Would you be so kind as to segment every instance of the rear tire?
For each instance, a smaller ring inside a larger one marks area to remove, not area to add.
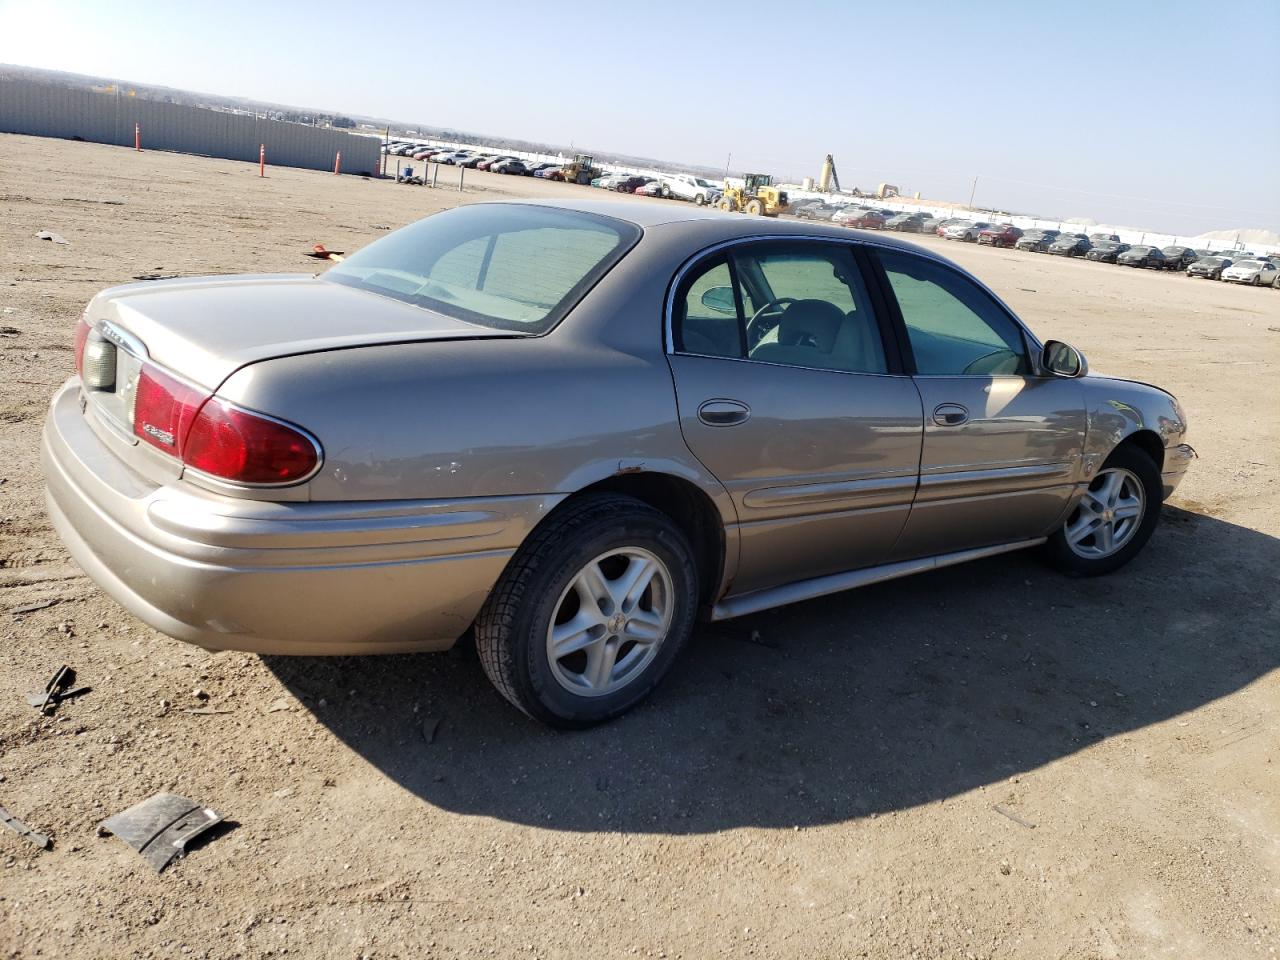
[[[567,504],[536,530],[515,554],[484,605],[475,623],[476,648],[485,674],[507,700],[534,719],[555,727],[582,728],[615,718],[644,699],[667,672],[692,633],[699,583],[692,550],[683,532],[666,515],[631,497],[594,493]],[[638,587],[628,587],[630,577],[639,577]]]
[[[1158,521],[1163,492],[1160,470],[1148,455],[1136,446],[1122,445],[1113,451],[1090,483],[1089,489],[1061,526],[1044,544],[1044,554],[1051,564],[1069,576],[1086,577],[1107,574],[1123,566],[1141,551],[1153,532]]]

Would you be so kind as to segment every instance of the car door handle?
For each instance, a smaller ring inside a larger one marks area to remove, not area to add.
[[[698,409],[698,416],[700,421],[707,425],[716,427],[736,425],[747,421],[750,416],[750,409],[746,404],[736,400],[720,399],[713,399],[703,402]]]
[[[945,403],[936,407],[933,413],[933,421],[940,426],[957,426],[966,423],[969,418],[969,412],[963,405],[952,403]]]

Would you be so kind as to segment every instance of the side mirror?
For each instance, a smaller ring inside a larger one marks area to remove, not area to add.
[[[1052,375],[1067,378],[1076,378],[1084,376],[1088,372],[1087,362],[1083,354],[1069,344],[1060,341],[1050,340],[1044,344],[1041,359],[1041,365],[1044,370]]]
[[[732,315],[737,313],[737,309],[733,291],[730,286],[711,287],[702,294],[700,300],[703,305],[715,312]]]

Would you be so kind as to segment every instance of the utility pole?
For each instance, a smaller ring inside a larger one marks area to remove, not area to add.
[[[972,180],[970,201],[969,202],[969,208],[972,212],[974,208],[974,199],[976,192],[976,185],[978,181],[978,176],[975,175]]]
[[[727,157],[725,168],[724,179],[727,180],[729,170],[731,163],[732,154],[730,152]]]

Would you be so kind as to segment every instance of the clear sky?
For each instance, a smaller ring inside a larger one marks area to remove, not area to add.
[[[976,174],[978,203],[1052,216],[1079,216],[1189,235],[1213,229],[1280,226],[1280,0],[1247,0],[1237,3],[1131,0],[964,0],[705,2],[698,0],[574,4],[573,0],[494,0],[130,2],[126,0],[0,0],[0,62],[111,76],[129,80],[722,167],[731,152],[733,170],[816,176],[824,154],[834,153],[843,184],[868,187],[885,180],[933,198],[966,201]]]

